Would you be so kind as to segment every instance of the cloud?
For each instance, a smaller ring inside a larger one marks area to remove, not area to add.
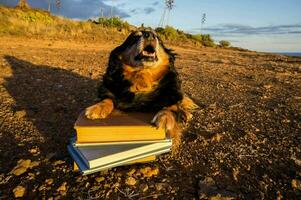
[[[157,6],[159,3],[159,1],[156,1],[152,3],[153,6]]]
[[[59,10],[55,7],[55,3],[51,4],[51,9],[54,14],[62,15],[69,18],[85,19],[92,18],[100,16],[100,8],[102,8],[104,12],[104,16],[110,16],[111,10],[112,8],[113,14],[113,15],[118,16],[122,18],[130,17],[130,15],[126,12],[125,11],[113,6],[107,4],[107,1],[91,0],[62,0],[61,3],[61,9]],[[34,0],[27,0],[30,6],[37,8],[48,9],[48,0],[42,0],[38,1]],[[0,0],[0,4],[2,4],[10,6],[15,6],[18,2],[18,0]]]
[[[202,30],[210,33],[216,35],[230,36],[237,35],[237,36],[242,35],[273,35],[294,34],[300,34],[301,30],[301,22],[300,24],[296,24],[278,25],[270,26],[254,27],[245,25],[237,24],[222,24],[222,25],[205,28],[202,29]],[[200,29],[199,28],[191,30],[194,32],[195,31],[200,31]]]
[[[155,11],[156,10],[152,7],[147,7],[143,9],[146,14],[149,14]]]
[[[136,8],[135,9],[131,9],[130,12],[134,14],[136,14],[140,11]]]
[[[129,10],[129,12],[136,15],[137,14],[147,14],[145,15],[155,12],[155,8],[151,7],[146,7],[144,8],[134,8]]]

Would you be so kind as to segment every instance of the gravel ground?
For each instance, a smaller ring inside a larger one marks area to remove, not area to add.
[[[179,153],[175,155],[168,154],[160,157],[156,162],[120,167],[104,172],[83,176],[73,171],[73,162],[67,152],[66,146],[70,137],[75,134],[73,124],[80,111],[96,101],[96,90],[99,78],[103,75],[109,54],[115,45],[109,45],[105,43],[92,43],[64,41],[27,39],[2,37],[0,43],[0,199],[12,199],[16,197],[31,199],[196,199],[301,199],[301,58],[252,52],[204,48],[200,49],[173,47],[178,55],[176,66],[183,82],[183,90],[193,98],[202,108],[195,113],[192,121],[186,130]]]

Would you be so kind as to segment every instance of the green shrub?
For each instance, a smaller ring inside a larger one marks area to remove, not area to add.
[[[166,26],[164,30],[164,34],[167,39],[177,39],[179,35],[178,34],[177,30],[170,26]]]
[[[231,43],[230,42],[225,40],[221,40],[219,43],[220,46],[226,48],[226,47],[230,47],[231,45]]]
[[[105,27],[114,27],[120,29],[125,29],[129,30],[130,28],[130,24],[129,26],[128,22],[122,20],[121,18],[117,17],[106,18],[100,17],[98,21],[98,23]]]
[[[202,44],[207,47],[214,47],[215,45],[214,41],[209,34],[206,34],[202,35]]]
[[[189,41],[189,40],[194,42],[194,44],[199,44],[205,46],[212,47],[216,46],[215,45],[214,41],[209,34],[201,35],[203,34],[197,34],[193,35],[180,30],[178,30],[170,26],[166,26],[165,28],[159,27],[154,30],[159,34],[162,39],[175,41],[184,42]]]
[[[195,35],[191,35],[191,39],[195,40],[202,43],[203,36],[201,34],[197,34]]]

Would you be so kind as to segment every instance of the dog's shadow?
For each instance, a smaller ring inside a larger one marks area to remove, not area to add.
[[[25,112],[24,118],[32,122],[35,127],[34,129],[38,131],[37,138],[32,138],[31,144],[35,145],[40,147],[44,154],[51,152],[57,155],[66,156],[66,145],[71,137],[74,133],[73,125],[80,112],[86,107],[93,103],[96,97],[96,93],[97,81],[79,75],[70,71],[45,65],[36,65],[27,61],[11,56],[5,56],[12,70],[12,76],[5,78],[5,82],[4,86],[15,101],[12,109],[16,114],[18,111]],[[30,139],[30,133],[21,130],[22,138]]]

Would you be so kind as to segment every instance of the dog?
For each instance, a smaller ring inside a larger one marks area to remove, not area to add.
[[[96,104],[86,108],[85,113],[86,117],[90,119],[99,119],[106,118],[115,108],[126,111],[157,112],[152,121],[155,126],[159,128],[164,128],[173,139],[173,143],[175,147],[179,146],[181,138],[182,129],[182,125],[189,121],[192,117],[192,111],[199,107],[181,91],[181,82],[178,74],[174,66],[175,58],[176,54],[171,50],[165,47],[162,41],[158,36],[156,32],[149,28],[140,28],[132,32],[122,44],[114,49],[110,54],[108,66],[102,80],[102,84],[98,90],[98,95],[101,101]]]

